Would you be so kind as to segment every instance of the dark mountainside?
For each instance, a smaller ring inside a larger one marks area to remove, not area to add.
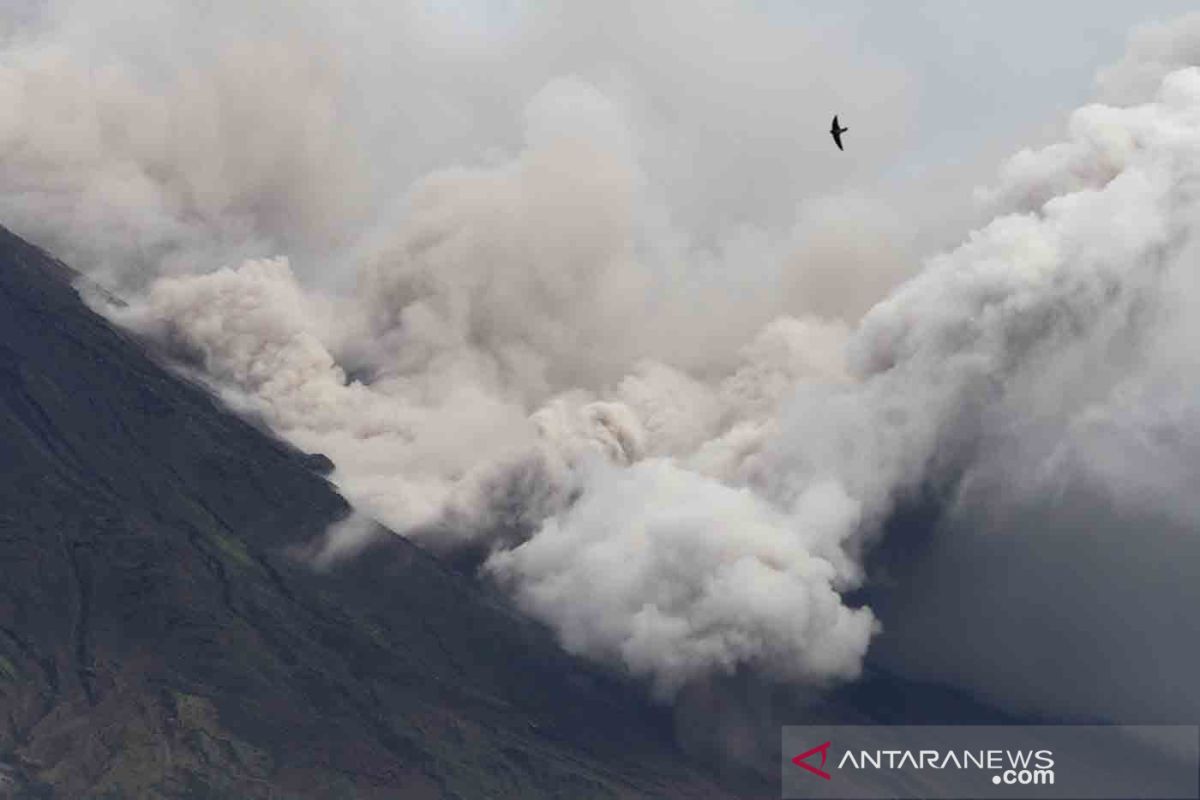
[[[525,798],[777,796],[780,724],[1003,722],[1007,718],[956,691],[901,680],[870,664],[863,680],[823,693],[773,685],[744,673],[686,689],[673,711],[649,704],[640,688],[564,654],[545,629],[512,612],[489,588],[397,536],[384,536],[354,560],[322,575],[289,554],[349,511],[324,476],[329,460],[300,453],[224,410],[208,393],[158,366],[141,345],[86,308],[72,287],[76,273],[0,227],[0,797],[252,797]],[[902,591],[905,566],[936,527],[938,501],[896,516],[880,551],[884,590],[863,595],[888,620],[888,592]]]
[[[561,653],[547,632],[510,612],[483,588],[397,536],[383,537],[364,558],[319,575],[286,554],[289,547],[311,540],[348,510],[321,473],[328,461],[296,452],[221,409],[205,392],[159,367],[139,345],[86,308],[70,286],[75,274],[43,252],[0,228],[0,794],[34,797],[712,797],[728,795],[676,749],[669,712],[650,707],[635,688]]]

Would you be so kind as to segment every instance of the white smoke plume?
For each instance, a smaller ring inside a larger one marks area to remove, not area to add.
[[[977,359],[996,382],[996,396],[973,421],[978,453],[966,469],[959,499],[930,553],[917,559],[906,584],[913,589],[887,618],[895,638],[886,646],[886,660],[915,674],[961,684],[1020,711],[1136,721],[1195,721],[1200,702],[1193,676],[1200,657],[1192,637],[1179,634],[1199,599],[1193,568],[1200,553],[1200,508],[1193,489],[1200,474],[1200,415],[1195,401],[1200,382],[1197,222],[1200,218],[1200,79],[1197,20],[1193,15],[1171,28],[1157,27],[1138,33],[1124,62],[1101,76],[1106,93],[1119,84],[1130,106],[1093,105],[1075,112],[1068,141],[1013,158],[995,195],[1030,211],[1002,217],[873,312],[862,331],[882,333],[888,360],[937,347]],[[957,315],[964,292],[978,296],[971,319]]]
[[[807,683],[855,677],[879,625],[872,611],[842,600],[865,579],[864,556],[894,506],[930,480],[964,478],[963,506],[991,479],[1012,506],[1054,491],[1052,477],[1079,473],[1191,521],[1186,446],[1171,467],[1155,439],[1164,423],[1185,442],[1197,430],[1185,389],[1195,385],[1192,260],[1200,141],[1200,72],[1189,66],[1192,20],[1174,33],[1144,33],[1104,85],[1123,105],[1092,105],[1074,114],[1064,143],[1014,156],[986,197],[998,216],[893,292],[912,270],[911,231],[864,194],[835,183],[826,160],[796,153],[794,97],[828,108],[819,74],[833,70],[875,103],[851,110],[884,141],[903,128],[903,88],[882,66],[851,67],[818,41],[808,51],[741,6],[712,1],[682,31],[665,5],[548,6],[500,35],[451,36],[424,4],[364,5],[352,16],[307,4],[292,12],[132,3],[105,37],[86,5],[50,6],[5,39],[0,82],[0,214],[129,294],[129,306],[105,311],[179,355],[231,402],[302,448],[330,456],[338,485],[361,514],[437,548],[468,544],[490,553],[483,569],[575,652],[625,667],[667,697],[692,679],[749,668]],[[1144,459],[1176,482],[1131,475],[1113,443],[1132,436]],[[360,520],[332,533],[321,564],[351,551],[369,526]],[[880,163],[868,144],[856,169]]]

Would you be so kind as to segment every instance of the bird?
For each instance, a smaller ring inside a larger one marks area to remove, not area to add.
[[[848,128],[839,126],[838,118],[836,114],[833,118],[830,132],[839,150],[844,150],[841,138],[841,134],[849,130]]]

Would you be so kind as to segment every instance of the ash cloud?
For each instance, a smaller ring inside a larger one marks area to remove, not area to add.
[[[0,78],[0,214],[129,295],[109,316],[180,353],[235,408],[258,416],[289,441],[333,459],[337,484],[361,515],[329,535],[320,563],[350,556],[376,521],[436,548],[480,547],[484,571],[560,635],[565,648],[627,668],[668,698],[690,683],[748,668],[813,685],[855,677],[880,626],[874,612],[843,600],[865,580],[864,559],[895,506],[933,479],[962,483],[955,515],[999,519],[1031,506],[1089,517],[1086,487],[1105,493],[1117,513],[1194,520],[1189,493],[1196,417],[1185,399],[1194,383],[1194,187],[1200,144],[1200,72],[1186,64],[1194,18],[1173,33],[1142,33],[1104,88],[1131,99],[1076,111],[1063,143],[1015,155],[983,197],[996,217],[913,276],[915,231],[862,187],[839,182],[826,159],[796,152],[799,106],[830,106],[820,75],[833,71],[864,98],[898,98],[844,112],[891,140],[905,127],[904,83],[882,65],[849,66],[830,43],[804,48],[743,7],[714,1],[681,17],[661,5],[546,6],[495,34],[453,32],[425,4],[363,4],[356,16],[321,6],[132,4],[103,26],[87,5],[52,5],[6,34]],[[1004,656],[952,630],[931,638],[896,621],[927,658],[894,657],[909,670],[955,679],[1010,702],[1030,701],[978,662],[944,650]],[[1057,606],[1084,626],[1090,583],[1063,581],[1046,565],[1043,583],[1071,594]],[[914,607],[940,609],[955,600],[926,578],[913,588]],[[1096,536],[1078,571],[1111,561],[1112,540]],[[1036,700],[1077,709],[1092,701],[1082,687]],[[957,552],[989,552],[983,533],[951,533]],[[1148,523],[1146,548],[1168,550],[1181,540]],[[867,172],[886,155],[866,144],[855,169]],[[1154,609],[1184,597],[1169,590],[1141,598]],[[1039,540],[1032,533],[1010,545],[1020,553]]]
[[[1195,578],[1200,509],[1191,490],[1200,474],[1200,417],[1193,399],[1200,384],[1196,345],[1197,179],[1200,175],[1200,70],[1175,61],[1195,42],[1194,16],[1167,35],[1164,28],[1136,35],[1129,57],[1105,76],[1160,74],[1158,84],[1131,106],[1091,106],[1075,113],[1067,142],[1020,154],[1003,173],[999,193],[1024,210],[1033,196],[1054,195],[1036,208],[999,219],[868,316],[865,332],[910,294],[923,319],[940,314],[945,325],[890,328],[888,352],[951,345],[958,357],[986,358],[988,380],[1005,376],[972,424],[976,451],[963,472],[958,496],[927,551],[912,556],[903,581],[908,596],[894,592],[877,654],[882,662],[915,675],[955,683],[1023,713],[1073,719],[1192,723],[1200,709],[1193,676],[1200,652],[1183,630],[1198,599]],[[965,290],[980,299],[971,320],[944,313]],[[1167,36],[1174,46],[1165,53],[1147,52],[1147,43]],[[1004,346],[960,349],[965,340]]]

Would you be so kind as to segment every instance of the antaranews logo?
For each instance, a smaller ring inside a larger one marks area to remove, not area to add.
[[[839,771],[854,770],[936,770],[947,769],[993,771],[992,784],[1023,785],[1054,785],[1054,759],[1052,750],[951,750],[923,749],[915,751],[907,749],[845,750],[835,765]],[[825,765],[827,754],[833,742],[827,742],[793,758],[793,763],[814,774],[827,780],[833,778],[829,773],[811,766],[806,760],[817,753],[821,754],[821,767]]]
[[[825,743],[794,757],[791,762],[817,776],[826,780],[831,780],[830,774],[807,763],[807,759],[819,753],[821,760],[821,767],[825,767],[828,751],[832,743],[831,741],[826,741]]]
[[[1110,800],[1138,796],[1200,800],[1197,771],[1200,767],[1200,726],[825,726],[784,728],[782,787],[784,797],[863,799],[886,798],[982,798]]]

